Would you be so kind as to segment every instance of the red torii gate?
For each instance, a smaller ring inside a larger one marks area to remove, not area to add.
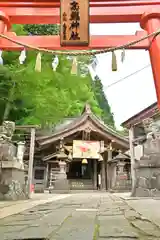
[[[115,36],[90,36],[90,45],[81,47],[60,47],[60,40],[59,36],[16,36],[14,32],[10,32],[10,28],[11,24],[56,24],[60,23],[60,1],[56,0],[54,2],[50,0],[46,2],[41,0],[23,0],[25,1],[17,0],[18,1],[10,0],[11,1],[5,0],[0,3],[0,32],[10,37],[13,39],[36,47],[57,50],[61,50],[100,49],[122,45],[128,42],[137,40],[145,36],[160,29],[160,0],[111,0],[106,2],[105,0],[90,0],[90,23],[117,23],[140,22],[141,27],[146,31],[138,31],[135,35]],[[144,49],[149,50],[153,73],[159,108],[160,108],[160,34],[155,37],[152,37],[130,47],[128,49]],[[0,41],[0,50],[23,50],[23,47],[1,38]]]

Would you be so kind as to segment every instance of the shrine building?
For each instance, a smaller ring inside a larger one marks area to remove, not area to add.
[[[121,135],[109,126],[105,125],[103,121],[93,114],[89,105],[87,103],[81,115],[77,117],[65,119],[62,123],[58,125],[49,133],[44,133],[41,131],[37,132],[36,137],[36,148],[34,158],[33,179],[33,183],[35,186],[35,191],[43,191],[47,189],[55,191],[84,190],[95,190],[99,189],[104,190],[115,189],[117,182],[117,176],[120,174],[124,180],[130,180],[130,158],[125,153],[129,148],[129,143],[128,138]]]
[[[160,113],[157,102],[155,102],[149,106],[136,114],[128,119],[124,122],[122,124],[123,127],[128,129],[129,130],[130,140],[130,147],[131,157],[139,161],[140,159],[143,155],[143,145],[141,144],[144,139],[146,138],[146,134],[143,121],[147,119],[152,118],[156,125],[159,126],[160,126]]]

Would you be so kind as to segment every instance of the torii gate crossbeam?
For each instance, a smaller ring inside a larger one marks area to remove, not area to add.
[[[126,0],[122,1],[114,0],[107,1],[103,0],[92,0],[90,3],[90,23],[109,23],[132,22],[140,22],[141,26],[145,31],[137,34],[134,36],[113,36],[90,36],[91,40],[88,49],[97,49],[116,46],[137,39],[139,34],[143,36],[146,34],[150,34],[160,29],[160,0]],[[0,2],[0,33],[10,36],[15,40],[34,45],[40,47],[52,49],[61,49],[58,37],[45,36],[46,40],[44,44],[44,36],[26,37],[12,35],[14,33],[9,32],[11,24],[54,24],[60,22],[60,1],[56,0],[54,2],[48,0],[47,2],[40,0],[35,1],[33,0],[25,0],[9,1]],[[158,103],[160,109],[160,35],[158,35],[133,46],[132,49],[148,49],[149,51],[152,67]],[[0,38],[0,48],[8,50],[19,50],[22,48],[6,40]],[[67,48],[73,51],[73,47]],[[82,48],[74,47],[75,50]]]

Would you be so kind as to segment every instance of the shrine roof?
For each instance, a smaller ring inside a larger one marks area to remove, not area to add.
[[[123,153],[119,153],[118,155],[114,157],[114,159],[121,160],[126,159],[130,159],[129,156]]]
[[[79,117],[73,118],[68,118],[66,119],[60,124],[55,127],[50,135],[49,134],[45,136],[37,136],[36,140],[40,146],[45,145],[53,143],[61,139],[61,138],[65,138],[70,136],[74,134],[79,131],[79,132],[89,128],[94,132],[102,136],[109,141],[113,141],[117,143],[119,145],[127,149],[129,144],[128,142],[128,138],[125,137],[120,134],[115,130],[109,126],[105,125],[103,121],[95,115],[93,113],[91,110],[90,105],[86,104],[82,113]]]
[[[119,154],[107,162],[110,163],[118,163],[116,162],[124,160],[125,161],[130,160],[130,156],[127,154],[123,153],[119,153]]]
[[[152,104],[146,108],[136,114],[121,124],[123,127],[130,128],[132,126],[136,125],[140,123],[147,118],[152,117],[156,117],[154,116],[160,115],[160,112],[157,105],[157,102],[156,102]]]
[[[63,119],[63,121],[59,124],[56,125],[54,129],[53,128],[54,133],[64,130],[67,126],[75,121],[78,117],[76,118],[69,118]]]

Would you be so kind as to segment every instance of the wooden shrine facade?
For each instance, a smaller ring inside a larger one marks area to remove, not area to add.
[[[126,152],[129,148],[128,139],[122,136],[114,130],[104,124],[102,120],[96,117],[92,112],[89,105],[87,103],[80,117],[73,118],[71,119],[67,119],[62,123],[54,128],[52,132],[48,133],[37,132],[36,143],[37,146],[34,158],[33,181],[35,185],[35,189],[39,187],[42,188],[55,188],[56,182],[60,179],[68,183],[68,188],[77,190],[82,189],[98,189],[98,187],[105,190],[110,188],[116,177],[116,168],[113,174],[113,165],[116,167],[115,161],[111,164],[114,157],[118,155],[119,151]],[[74,141],[97,143],[100,143],[101,147],[98,153],[98,158],[96,154],[90,157],[84,158],[87,155],[80,157],[75,156],[73,146],[74,148]],[[58,186],[55,190],[61,190],[62,186]],[[99,183],[97,178],[101,179]]]

